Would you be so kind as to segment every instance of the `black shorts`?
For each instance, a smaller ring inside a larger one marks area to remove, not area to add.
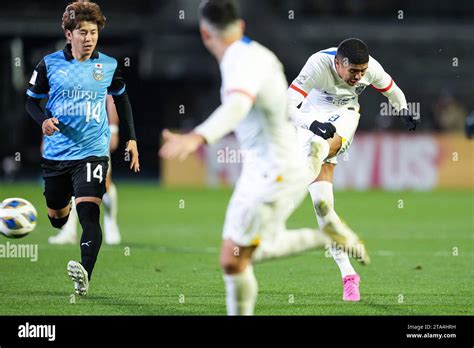
[[[41,165],[42,169],[42,175],[45,182],[45,189],[44,194],[48,208],[56,210],[62,209],[69,205],[71,196],[80,197],[93,197],[102,198],[106,190],[105,184],[108,167],[108,157],[94,157],[96,156],[78,160],[58,161],[54,160],[42,159]]]

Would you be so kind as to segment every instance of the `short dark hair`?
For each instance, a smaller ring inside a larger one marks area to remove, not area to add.
[[[357,38],[348,38],[340,43],[338,47],[336,56],[337,56],[339,60],[344,60],[342,59],[347,58],[350,64],[363,64],[368,63],[369,59],[369,54],[367,45],[361,40]]]
[[[78,27],[80,23],[84,21],[88,21],[96,23],[99,31],[104,28],[106,19],[102,12],[100,8],[96,3],[87,1],[78,1],[69,4],[66,8],[62,18],[62,27],[64,30],[68,30],[72,31]]]
[[[205,0],[201,2],[199,10],[201,18],[202,18],[218,29],[222,30],[240,18],[239,10],[237,5],[234,0]]]

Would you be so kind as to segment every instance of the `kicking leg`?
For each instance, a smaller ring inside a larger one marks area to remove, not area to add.
[[[333,203],[332,182],[335,163],[324,163],[319,171],[315,181],[308,188],[312,197],[314,207],[320,228],[335,242],[340,246],[351,250],[351,255],[355,256],[360,263],[365,264],[370,263],[370,259],[365,249],[365,245],[354,232],[346,224],[342,223],[334,210]],[[327,141],[329,146],[328,158],[335,156],[340,153],[343,143],[342,137],[337,134]],[[329,195],[331,198],[329,201]]]
[[[339,230],[338,238],[342,232],[347,241],[354,237],[358,241],[349,231],[344,230],[342,223],[334,210],[334,200],[332,184],[333,174],[335,165],[330,163],[324,164],[318,179],[309,187],[319,226],[324,231],[334,239],[334,233],[328,233],[327,231]],[[360,279],[350,262],[349,257],[344,248],[340,248],[334,243],[329,250],[340,270],[343,281],[344,290],[343,297],[344,301],[360,301],[359,285]]]
[[[332,180],[335,165],[331,163],[325,163],[321,172],[318,178],[309,188],[318,223],[321,229],[327,233],[328,227],[330,226],[342,224],[334,209],[334,200]],[[356,273],[350,263],[347,253],[334,245],[332,248],[332,254],[340,268],[342,276],[344,276]],[[349,236],[346,238],[354,238],[356,243],[356,237]]]

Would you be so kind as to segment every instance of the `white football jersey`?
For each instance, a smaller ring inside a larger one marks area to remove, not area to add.
[[[373,57],[369,57],[368,67],[362,79],[354,86],[350,86],[343,80],[339,76],[336,70],[334,59],[337,51],[337,47],[333,47],[318,52],[310,57],[297,78],[291,84],[290,88],[298,92],[305,98],[301,107],[301,112],[309,112],[315,109],[323,111],[331,111],[343,107],[347,107],[359,112],[358,96],[364,91],[367,86],[371,85],[380,92],[389,92],[394,86],[393,80],[384,70],[378,61],[376,61]]]
[[[246,37],[228,47],[220,64],[222,80],[221,93],[222,102],[232,93],[237,92],[245,94],[254,100],[254,104],[248,115],[239,123],[234,131],[242,149],[250,154],[259,167],[282,169],[297,168],[301,166],[301,153],[297,144],[295,127],[291,124],[287,112],[287,98],[286,93],[288,86],[281,62],[271,51],[254,41]]]

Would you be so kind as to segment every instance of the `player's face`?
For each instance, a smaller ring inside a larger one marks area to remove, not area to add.
[[[73,51],[81,57],[89,57],[94,50],[97,44],[99,34],[98,28],[96,23],[84,21],[79,24],[77,28],[72,31],[67,31],[66,35],[71,43]]]
[[[351,64],[347,62],[341,61],[337,58],[335,58],[336,64],[336,69],[339,75],[347,84],[351,86],[355,86],[362,78],[365,74],[368,67],[368,63],[360,64]]]

